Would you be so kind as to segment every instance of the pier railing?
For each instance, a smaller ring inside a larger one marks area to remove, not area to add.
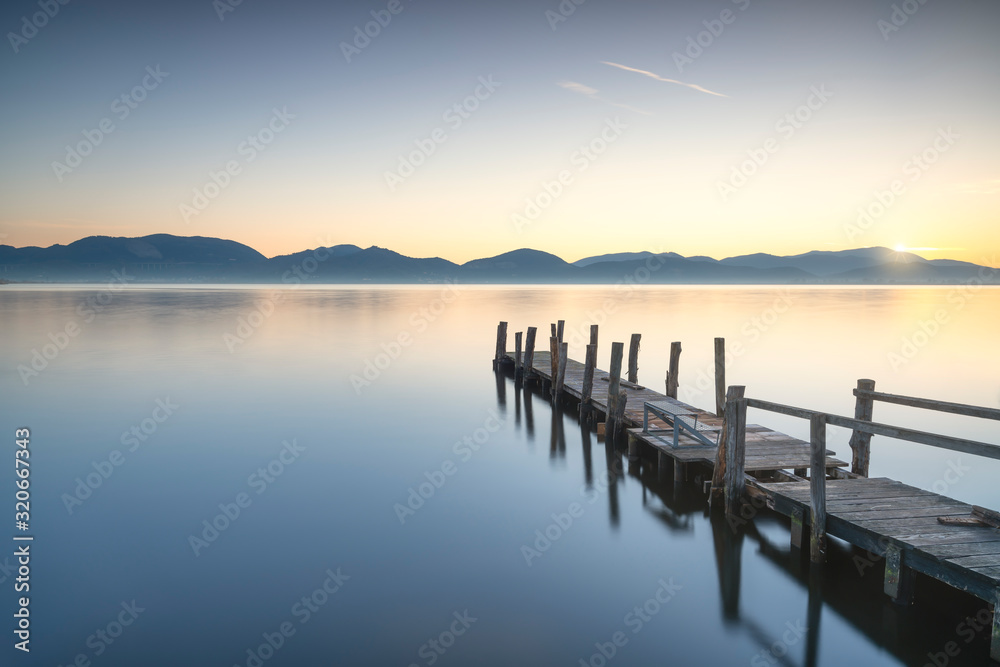
[[[870,457],[870,440],[873,435],[877,435],[1000,460],[1000,446],[993,444],[884,424],[872,421],[872,402],[878,401],[948,413],[1000,421],[1000,410],[992,408],[877,392],[872,380],[860,380],[854,393],[857,398],[856,414],[854,418],[796,407],[743,396],[745,388],[740,386],[729,387],[725,409],[726,434],[719,457],[724,463],[724,488],[726,512],[731,516],[737,516],[745,493],[745,445],[746,409],[753,408],[808,420],[810,424],[810,552],[812,561],[819,562],[825,558],[826,538],[826,480],[827,476],[826,425],[853,429],[850,443],[854,454],[850,477],[867,477]]]

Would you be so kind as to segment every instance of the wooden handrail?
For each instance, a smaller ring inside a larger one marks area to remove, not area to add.
[[[958,403],[891,394],[882,392],[855,389],[853,392],[855,396],[872,400],[937,411],[994,420],[1000,420],[1000,409],[976,406]]]

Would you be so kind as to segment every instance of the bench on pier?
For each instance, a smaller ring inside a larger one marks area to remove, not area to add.
[[[715,448],[718,444],[719,435],[722,431],[717,427],[708,426],[698,422],[698,413],[685,411],[672,401],[644,401],[643,433],[664,440],[655,433],[666,433],[669,429],[662,429],[650,430],[649,419],[651,413],[671,426],[672,436],[672,447],[677,448],[682,446],[679,439],[682,432],[702,444],[698,445],[682,445],[687,448],[705,446]],[[706,433],[715,433],[715,441],[707,437]]]

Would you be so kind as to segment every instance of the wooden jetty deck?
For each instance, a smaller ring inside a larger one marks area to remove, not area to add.
[[[603,415],[610,439],[628,437],[630,459],[639,459],[644,448],[657,453],[660,463],[671,462],[675,480],[685,480],[689,465],[706,465],[712,472],[712,498],[724,498],[727,520],[745,524],[764,506],[791,519],[791,546],[802,547],[807,525],[811,560],[821,564],[825,559],[827,534],[869,551],[872,565],[884,558],[884,592],[898,603],[910,603],[915,573],[925,574],[986,601],[993,609],[990,657],[1000,663],[1000,514],[886,478],[868,478],[871,436],[879,435],[1000,460],[1000,446],[872,422],[873,403],[877,401],[1000,421],[1000,410],[877,392],[871,379],[858,381],[854,419],[745,397],[743,386],[725,387],[725,340],[716,337],[716,414],[677,401],[681,343],[672,344],[664,394],[637,383],[638,333],[631,337],[627,381],[622,378],[624,343],[612,343],[611,371],[597,370],[597,327],[593,325],[584,363],[569,359],[561,322],[552,325],[549,352],[534,351],[535,328],[529,328],[522,356],[523,333],[516,333],[514,352],[506,348],[506,322],[498,327],[494,368],[512,364],[516,379],[536,379],[551,386],[552,397],[569,396],[579,400],[581,416]],[[682,430],[674,447],[672,424],[650,417],[648,432],[642,427],[647,402],[694,418],[718,444],[706,445]],[[810,421],[809,443],[746,421],[747,408],[784,414]],[[850,467],[825,447],[828,424],[852,429]]]

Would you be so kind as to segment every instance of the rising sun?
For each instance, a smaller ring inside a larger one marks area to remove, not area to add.
[[[896,252],[905,252],[906,250],[906,246],[902,244],[897,244],[894,248]]]

